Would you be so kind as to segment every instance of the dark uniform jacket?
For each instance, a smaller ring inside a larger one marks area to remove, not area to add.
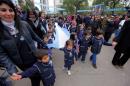
[[[87,39],[85,37],[81,40],[79,40],[79,52],[82,52],[87,53],[88,47],[90,47],[91,42],[92,38],[93,37],[91,37]]]
[[[75,48],[74,48],[71,50],[67,50],[67,48],[65,48],[63,49],[64,53],[64,57],[65,65],[71,66],[70,65],[74,64],[74,59],[77,59],[77,54]]]
[[[102,45],[111,46],[112,46],[112,44],[105,41],[104,38],[101,38],[99,39],[94,36],[92,39],[91,44],[91,52],[97,54],[99,54],[101,51]]]
[[[49,85],[54,84],[56,76],[55,73],[55,71],[54,71],[52,63],[48,62],[49,63],[38,62],[40,61],[36,62],[33,66],[22,73],[21,72],[22,78],[24,78],[29,77],[33,75],[34,74],[35,74],[39,73],[43,82],[44,85],[47,86],[51,86]]]
[[[103,42],[104,44],[104,39],[102,38],[98,39],[95,37],[92,38],[92,43],[91,52],[97,54],[99,54],[101,50],[102,46]]]

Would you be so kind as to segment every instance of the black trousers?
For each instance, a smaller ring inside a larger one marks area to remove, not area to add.
[[[78,58],[79,60],[81,56],[82,57],[81,60],[81,61],[85,61],[85,60],[87,53],[88,52],[79,52],[78,54]]]
[[[130,51],[126,51],[125,53],[119,52],[121,51],[116,51],[116,52],[113,58],[112,63],[113,65],[124,66],[124,65],[128,60],[130,57]],[[122,54],[123,54],[123,55],[122,56]]]
[[[105,32],[104,38],[106,42],[108,42],[112,34],[111,32]]]
[[[40,86],[40,84],[41,78],[39,74],[35,74],[37,75],[30,77],[32,86]]]
[[[41,78],[39,73],[35,74],[32,76],[28,78],[31,80],[31,86],[40,86],[40,84]],[[24,71],[33,65],[31,64],[29,65],[19,66],[20,69]]]

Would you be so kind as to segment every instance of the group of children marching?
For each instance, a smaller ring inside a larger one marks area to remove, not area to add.
[[[97,56],[101,51],[102,46],[103,44],[108,46],[112,46],[112,44],[111,43],[107,43],[104,39],[103,35],[103,31],[99,29],[96,31],[95,36],[93,36],[91,31],[91,27],[89,27],[86,29],[84,29],[84,25],[82,24],[80,24],[79,27],[79,31],[76,32],[78,33],[72,32],[69,40],[65,42],[67,43],[66,44],[64,48],[60,50],[63,50],[64,52],[64,69],[65,69],[69,70],[67,71],[68,75],[71,75],[70,69],[71,71],[71,66],[73,65],[75,61],[82,60],[80,61],[84,63],[85,61],[88,50],[89,49],[91,50],[92,54],[90,57],[90,61],[92,61],[92,65],[95,69],[97,68],[96,61]]]
[[[64,70],[67,70],[67,74],[70,75],[71,75],[71,66],[76,62],[74,61],[82,60],[80,61],[84,63],[86,58],[87,53],[89,49],[91,50],[92,54],[90,57],[90,61],[92,61],[92,65],[95,69],[97,68],[96,61],[97,56],[101,51],[102,45],[104,44],[110,46],[112,45],[110,44],[105,42],[103,35],[103,33],[99,28],[96,32],[95,36],[93,36],[91,31],[91,27],[89,27],[86,29],[84,29],[84,25],[82,24],[80,24],[77,32],[72,32],[69,40],[67,40],[65,45],[64,48],[59,49],[62,50],[64,53]],[[46,46],[48,43],[48,36],[44,36],[45,47],[44,48],[46,49],[38,49],[38,50],[35,54],[38,59],[38,60],[32,67],[21,73],[13,77],[15,81],[23,78],[30,77],[35,74],[39,73],[43,82],[44,86],[54,86],[56,76],[55,73],[52,62],[52,56],[51,49],[47,49],[49,48]]]

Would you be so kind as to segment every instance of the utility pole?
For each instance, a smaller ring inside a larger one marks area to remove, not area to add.
[[[46,2],[46,9],[45,10],[47,15],[49,8],[49,1],[48,0],[44,1]]]
[[[40,0],[41,12],[43,9],[43,0]]]
[[[54,1],[54,14],[56,11],[56,5],[55,0]]]

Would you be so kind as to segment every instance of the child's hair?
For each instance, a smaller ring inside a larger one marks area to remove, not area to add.
[[[75,36],[78,34],[75,33],[72,33],[70,36],[70,40],[74,40],[72,41],[76,40]]]
[[[89,26],[88,25],[87,30],[92,30],[92,28],[93,27]]]
[[[97,29],[96,34],[96,36],[103,35],[103,31],[101,29]]]
[[[43,35],[42,39],[43,38],[44,39],[45,38],[49,38],[49,36],[50,35],[47,34]]]
[[[37,58],[37,59],[42,60],[42,58],[46,55],[48,55],[48,50],[46,49],[37,49],[34,54]]]
[[[91,35],[91,31],[85,31],[84,34],[84,36]]]
[[[74,44],[72,40],[67,40],[65,45],[67,48],[68,45],[72,45],[73,47]]]

